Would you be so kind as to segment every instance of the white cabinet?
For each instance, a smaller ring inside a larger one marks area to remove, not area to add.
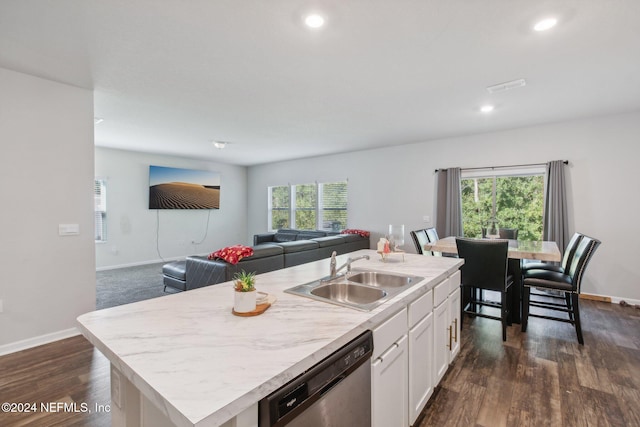
[[[460,273],[456,272],[429,291],[389,318],[373,330],[374,348],[372,359],[372,427],[405,427],[413,425],[433,393],[435,387],[443,377],[460,348]]]
[[[407,327],[407,310],[404,309],[373,330],[374,342],[374,352],[372,358],[372,380],[371,384],[372,390],[372,427],[408,427],[408,350]]]
[[[458,271],[435,287],[434,292],[434,379],[436,384],[440,381],[446,372],[449,365],[458,353],[460,348],[460,317],[461,311],[460,300],[461,296],[460,289],[460,272]]]
[[[429,312],[427,316],[423,317],[418,323],[409,330],[409,425],[413,425],[432,394],[434,389],[433,372],[433,359],[432,355],[434,332],[433,313]]]
[[[374,396],[372,403],[372,427],[408,427],[407,412],[407,381],[408,377],[407,366],[407,335],[403,335],[396,343],[374,361],[372,365],[372,392]]]

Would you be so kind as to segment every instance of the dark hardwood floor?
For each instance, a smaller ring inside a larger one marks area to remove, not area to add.
[[[578,344],[575,331],[569,323],[530,318],[527,333],[521,333],[519,324],[508,328],[507,342],[502,343],[500,322],[483,318],[464,319],[461,351],[425,409],[418,427],[439,426],[479,426],[488,427],[511,426],[640,426],[640,310],[609,303],[581,300],[582,326],[585,346]]]
[[[439,426],[480,426],[487,427],[512,426],[640,426],[640,310],[628,306],[583,300],[581,304],[585,345],[579,346],[572,325],[540,319],[530,319],[528,333],[521,333],[518,324],[508,328],[508,342],[502,343],[499,322],[484,318],[465,319],[460,352],[417,423],[418,427]],[[109,405],[109,362],[82,337],[75,337],[36,348],[0,357],[0,402],[37,404],[37,411],[29,413],[0,412],[0,426],[110,426],[109,412],[96,411],[96,405]],[[74,401],[78,412],[70,412],[61,407],[58,412],[41,411],[40,403],[62,402],[72,409]],[[84,403],[89,412],[82,412]]]

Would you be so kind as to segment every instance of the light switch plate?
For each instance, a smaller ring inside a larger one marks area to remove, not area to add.
[[[429,215],[424,215],[423,217],[423,221],[426,222],[430,222],[431,220]]]
[[[0,299],[0,313],[4,312],[3,311],[3,300]]]
[[[59,235],[61,236],[78,235],[80,234],[79,225],[80,224],[59,224]]]

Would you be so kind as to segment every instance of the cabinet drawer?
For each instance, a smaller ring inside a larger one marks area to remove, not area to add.
[[[450,292],[450,288],[449,279],[446,279],[440,283],[433,288],[433,303],[434,307],[436,307],[446,300]]]
[[[374,360],[384,352],[395,342],[407,332],[407,310],[403,309],[397,313],[373,330],[374,346],[372,360]]]
[[[461,272],[458,270],[453,274],[449,277],[450,291],[448,292],[452,293],[456,291],[460,286],[461,280]]]
[[[409,305],[408,310],[409,328],[413,327],[417,323],[423,318],[427,315],[431,313],[433,309],[433,300],[432,291],[430,291],[425,294]]]

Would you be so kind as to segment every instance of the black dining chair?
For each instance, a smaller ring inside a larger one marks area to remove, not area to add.
[[[509,307],[508,300],[508,293],[513,282],[513,277],[508,274],[508,240],[488,240],[461,238],[455,238],[459,257],[464,259],[464,264],[461,268],[461,285],[463,289],[462,308],[463,313],[498,320],[502,322],[502,339],[506,342],[506,328],[508,324]],[[478,290],[485,290],[496,291],[500,293],[500,302],[484,301],[478,295]],[[500,309],[500,317],[482,311],[482,306],[487,306]]]
[[[436,229],[432,227],[433,228],[429,228],[425,229],[425,231],[429,240],[429,243],[433,243],[440,239],[439,238],[439,237]],[[432,252],[430,253],[434,256],[440,256],[457,258],[459,256],[456,254],[445,253],[437,252]]]
[[[576,250],[583,236],[581,233],[574,233],[574,234],[565,248],[561,265],[541,262],[524,262],[521,268],[523,274],[529,270],[539,269],[559,272],[562,273],[569,270],[572,261]]]
[[[436,229],[432,227],[433,228],[429,228],[425,229],[426,234],[429,241],[429,243],[433,243],[438,240],[439,240],[439,237]]]
[[[419,229],[421,230],[409,231],[412,238],[418,254],[427,255],[431,255],[430,251],[426,251],[424,248],[424,244],[430,243],[427,236],[425,229]]]
[[[526,333],[529,317],[535,317],[571,323],[575,328],[579,344],[584,344],[580,320],[579,307],[579,297],[582,279],[587,265],[601,242],[596,239],[582,235],[569,266],[563,272],[550,270],[536,269],[531,269],[525,272],[523,278],[522,316],[521,331]],[[531,300],[531,288],[557,291],[564,295],[564,303],[550,302],[548,298],[543,300]],[[567,313],[567,318],[537,313],[530,313],[530,307],[535,307]]]
[[[499,231],[498,229],[500,239],[506,239],[517,240],[518,238],[518,229],[516,228],[499,228]]]

